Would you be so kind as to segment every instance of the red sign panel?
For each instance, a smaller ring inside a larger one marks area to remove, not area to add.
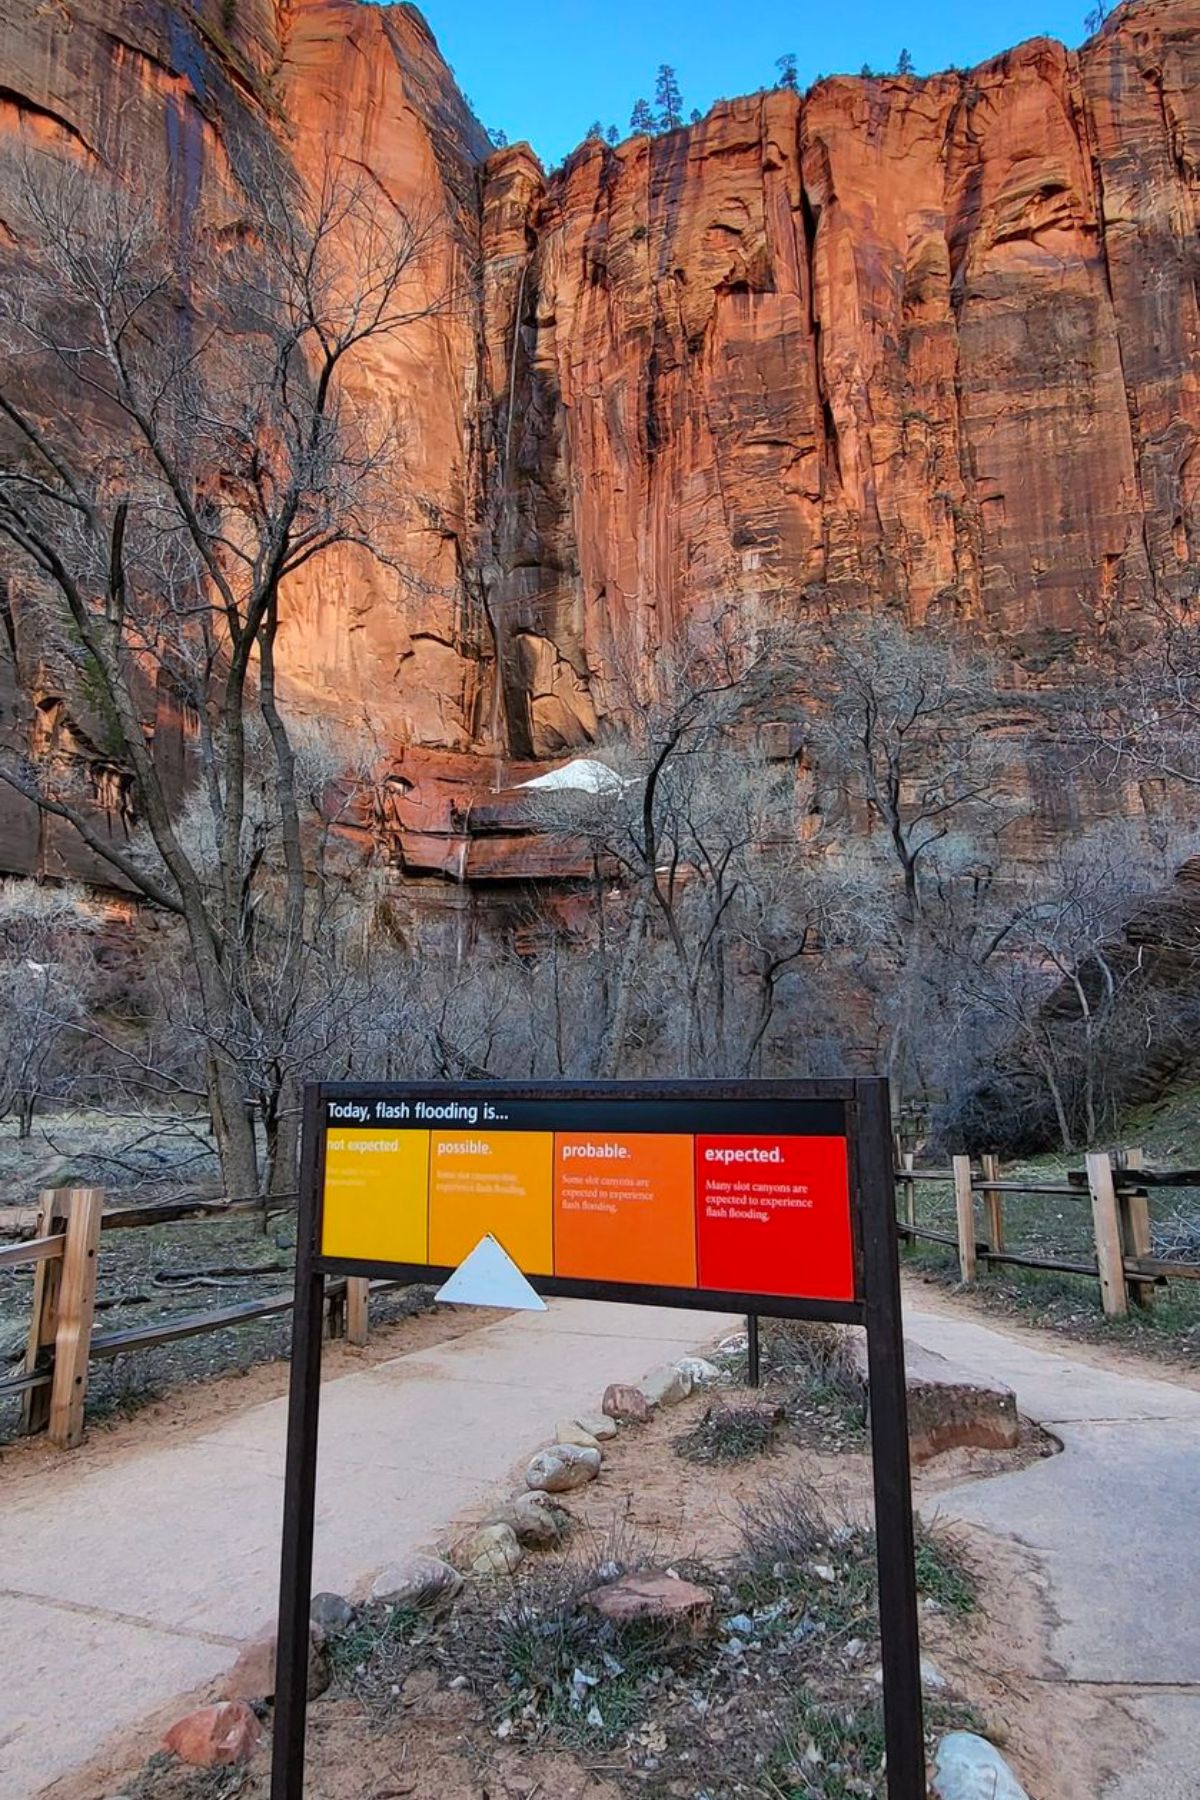
[[[694,1147],[699,1286],[707,1289],[760,1294],[801,1293],[814,1298],[848,1300],[854,1297],[855,1285],[847,1145],[845,1137],[698,1136]]]

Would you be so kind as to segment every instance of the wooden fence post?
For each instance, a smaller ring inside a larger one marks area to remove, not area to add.
[[[62,1258],[39,1262],[35,1268],[31,1316],[24,1366],[26,1375],[40,1372],[52,1365],[62,1271]],[[35,1235],[39,1237],[56,1235],[61,1229],[67,1213],[67,1189],[48,1189],[41,1194]],[[50,1421],[51,1387],[44,1385],[27,1391],[22,1398],[21,1430],[28,1434],[43,1431]]]
[[[956,1205],[958,1248],[961,1280],[965,1285],[975,1282],[977,1271],[976,1244],[971,1160],[969,1156],[954,1156],[953,1166]]]
[[[70,1190],[60,1288],[48,1435],[53,1443],[64,1449],[74,1448],[82,1440],[88,1369],[96,1293],[97,1260],[104,1194],[98,1187]]]
[[[351,1345],[362,1347],[369,1343],[369,1298],[370,1284],[368,1278],[350,1277],[347,1281],[347,1338]]]
[[[1152,1240],[1149,1192],[1142,1190],[1137,1192],[1126,1192],[1119,1195],[1122,1242],[1125,1255],[1134,1258],[1149,1258],[1152,1254]],[[1155,1284],[1151,1278],[1127,1277],[1131,1300],[1142,1309],[1153,1307]],[[1139,1148],[1130,1148],[1124,1152],[1121,1162],[1125,1170],[1136,1170],[1144,1167],[1144,1152]]]
[[[1128,1297],[1124,1267],[1121,1225],[1111,1161],[1106,1153],[1091,1152],[1086,1157],[1089,1190],[1091,1194],[1097,1261],[1104,1311],[1107,1316],[1125,1316],[1128,1311]]]
[[[905,1219],[909,1227],[915,1230],[917,1223],[916,1184],[911,1174],[915,1164],[915,1154],[907,1151],[903,1158],[905,1198]]]
[[[1004,1217],[1004,1201],[1002,1193],[986,1185],[982,1190],[983,1195],[989,1247],[993,1252],[1002,1253],[1005,1248]],[[999,1159],[995,1154],[989,1153],[981,1156],[981,1168],[985,1181],[997,1181],[999,1177]]]

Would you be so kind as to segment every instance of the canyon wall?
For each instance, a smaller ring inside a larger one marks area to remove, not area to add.
[[[1098,645],[1149,604],[1195,590],[1200,248],[1197,239],[1200,6],[1181,0],[1128,9],[1079,55],[1037,40],[973,71],[929,78],[829,79],[804,98],[778,91],[720,105],[696,128],[611,148],[589,143],[548,183],[523,148],[492,158],[484,182],[485,326],[496,441],[516,387],[511,454],[496,453],[490,487],[503,498],[498,607],[516,641],[508,678],[524,748],[547,755],[590,734],[595,681],[624,645],[642,667],[683,618],[721,608],[800,607],[806,594],[904,605],[912,619],[950,618],[1000,644],[1032,678]],[[546,690],[550,644],[571,669]],[[519,335],[515,384],[502,357],[512,351],[514,315]]]
[[[399,205],[437,221],[429,294],[454,296],[401,338],[369,347],[353,379],[397,429],[396,570],[347,551],[296,580],[282,652],[293,708],[364,734],[385,771],[376,830],[405,867],[480,877],[537,873],[535,848],[506,837],[505,791],[537,765],[586,745],[686,619],[871,602],[957,623],[1011,657],[1017,682],[1040,682],[1134,633],[1149,608],[1193,593],[1199,544],[1200,242],[1200,0],[1151,0],[1122,9],[1079,54],[1039,39],[968,73],[823,81],[804,98],[780,90],[720,104],[696,127],[615,147],[589,142],[549,177],[525,146],[492,153],[416,9],[296,0],[0,0],[0,144],[23,138],[160,190],[183,256],[194,211],[235,191],[240,158],[268,133],[312,184],[331,155],[365,169]],[[97,754],[85,707],[40,663],[14,581],[7,644],[0,640],[0,732],[27,742],[47,722],[82,754]],[[7,800],[0,809],[0,868],[69,868],[71,850]]]

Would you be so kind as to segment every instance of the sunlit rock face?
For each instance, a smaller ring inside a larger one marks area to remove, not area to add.
[[[1196,549],[1196,139],[1200,91],[1200,7],[1185,1],[1132,9],[1080,55],[1034,41],[972,72],[929,79],[828,79],[804,99],[779,91],[719,105],[700,126],[661,139],[585,147],[546,185],[521,150],[491,160],[485,185],[487,387],[501,423],[513,385],[519,393],[510,455],[498,458],[497,517],[508,524],[505,612],[512,633],[549,640],[580,676],[594,675],[622,644],[644,658],[687,616],[720,607],[794,606],[812,588],[905,603],[913,619],[951,617],[1003,644],[1033,676],[1093,644],[1125,615],[1188,588]],[[530,748],[550,754],[565,712],[537,692],[526,707]],[[516,370],[504,366],[516,319],[523,338]]]
[[[966,74],[826,80],[804,98],[778,91],[718,105],[702,124],[660,139],[586,145],[550,178],[524,146],[493,153],[416,9],[306,0],[0,0],[0,130],[158,191],[183,258],[198,210],[234,193],[239,160],[269,135],[311,187],[332,155],[362,169],[405,209],[434,223],[423,274],[431,313],[395,340],[368,345],[353,374],[357,393],[393,425],[399,453],[388,530],[395,568],[347,550],[295,580],[280,654],[293,708],[361,736],[387,776],[367,831],[404,866],[458,876],[538,873],[533,846],[506,847],[504,792],[595,740],[623,690],[652,678],[659,652],[686,619],[802,610],[819,591],[834,604],[901,604],[913,619],[947,619],[1012,656],[1020,681],[1041,681],[1111,642],[1157,602],[1190,592],[1197,549],[1197,227],[1200,0],[1154,0],[1125,10],[1078,55],[1039,39]],[[99,726],[41,658],[17,606],[0,644],[0,732],[97,761],[114,830],[120,828],[120,771],[104,770]],[[0,795],[0,866],[85,872],[70,844]],[[163,745],[183,727],[164,715]]]

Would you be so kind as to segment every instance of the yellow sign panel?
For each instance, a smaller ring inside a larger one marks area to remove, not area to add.
[[[518,1267],[529,1274],[553,1274],[553,1215],[551,1207],[554,1133],[513,1131],[432,1132],[430,1148],[430,1227],[429,1260],[433,1265],[456,1267],[487,1233],[493,1235]]]
[[[429,1253],[428,1205],[430,1134],[428,1130],[333,1132],[326,1140],[322,1252],[325,1256],[402,1263],[426,1263],[432,1260]]]

